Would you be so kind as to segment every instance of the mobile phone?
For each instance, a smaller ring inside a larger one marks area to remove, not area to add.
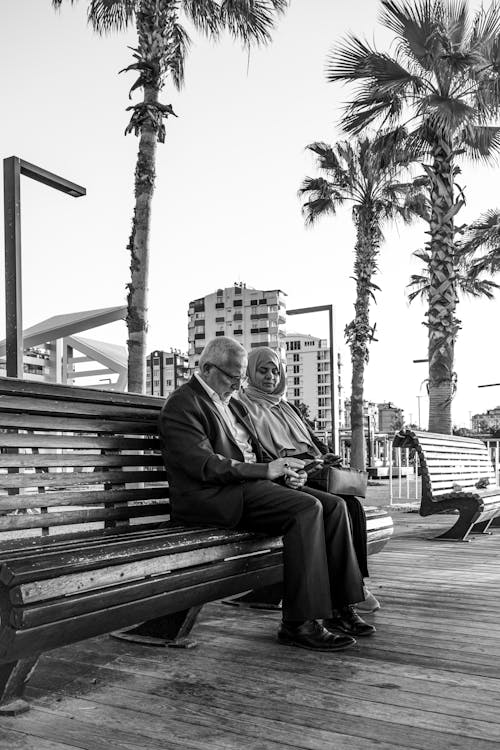
[[[319,458],[308,461],[304,466],[303,466],[301,470],[306,472],[308,473],[319,467],[323,465],[323,460]]]

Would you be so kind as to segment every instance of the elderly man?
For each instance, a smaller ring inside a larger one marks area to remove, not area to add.
[[[244,406],[231,397],[245,379],[247,360],[246,350],[232,338],[218,337],[207,343],[200,357],[199,370],[190,381],[171,394],[161,411],[160,430],[165,450],[164,456],[171,492],[172,518],[188,524],[205,524],[283,535],[284,582],[283,619],[278,632],[278,642],[319,651],[335,651],[356,643],[354,636],[371,634],[375,629],[357,615],[351,605],[363,599],[363,581],[356,559],[346,507],[342,499],[321,491],[303,487],[300,471],[305,462],[291,457],[272,460],[260,447],[254,427]]]

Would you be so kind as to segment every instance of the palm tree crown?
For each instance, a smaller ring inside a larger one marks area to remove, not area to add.
[[[472,157],[486,160],[500,152],[500,128],[491,122],[500,107],[500,7],[495,1],[488,10],[481,9],[471,18],[465,0],[416,0],[412,3],[401,0],[382,0],[381,23],[395,34],[395,55],[381,52],[366,42],[352,35],[333,51],[326,66],[329,81],[351,82],[357,85],[356,95],[345,110],[342,123],[347,132],[358,133],[367,126],[380,122],[388,128],[405,121],[413,147],[419,150],[430,185],[429,302],[427,325],[429,330],[429,356],[430,430],[451,433],[451,394],[456,377],[453,371],[454,347],[459,325],[456,315],[456,264],[454,256],[454,218],[464,203],[462,195],[455,196],[456,158],[465,153]]]
[[[400,129],[388,134],[383,133],[375,138],[364,137],[351,142],[343,141],[331,146],[324,143],[314,143],[306,147],[315,154],[318,169],[324,174],[316,178],[306,177],[298,194],[306,199],[302,208],[306,224],[312,224],[322,216],[335,213],[337,208],[347,202],[351,202],[353,219],[356,229],[354,279],[356,284],[355,317],[344,330],[350,347],[352,363],[351,427],[352,432],[351,451],[351,466],[364,470],[363,389],[365,364],[368,360],[369,344],[374,334],[374,327],[370,324],[369,315],[370,300],[375,298],[375,292],[379,289],[372,279],[377,271],[377,259],[383,238],[382,226],[385,221],[399,217],[407,223],[416,215],[421,215],[423,200],[418,182],[401,181],[401,176],[408,176],[412,154],[405,131]]]

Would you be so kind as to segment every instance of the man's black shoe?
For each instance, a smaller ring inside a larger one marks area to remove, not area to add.
[[[339,609],[334,609],[332,618],[324,619],[322,624],[330,631],[340,631],[356,637],[373,635],[376,631],[376,628],[363,620],[356,612],[353,606],[348,605]]]
[[[282,622],[278,632],[277,638],[280,643],[284,644],[317,651],[323,651],[327,652],[341,650],[353,645],[356,643],[355,639],[348,635],[340,635],[332,633],[315,620],[310,620],[296,626],[292,626]]]

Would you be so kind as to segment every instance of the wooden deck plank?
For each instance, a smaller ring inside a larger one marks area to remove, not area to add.
[[[12,750],[46,750],[159,748],[177,750],[369,750],[401,750],[408,747],[417,750],[496,750],[500,745],[500,603],[498,596],[500,577],[500,533],[475,539],[471,544],[434,542],[427,539],[449,524],[449,517],[434,517],[428,522],[413,514],[400,514],[394,537],[384,551],[370,558],[370,589],[381,599],[382,609],[366,618],[377,626],[377,634],[338,654],[318,654],[282,646],[275,642],[280,613],[236,610],[218,603],[206,607],[194,632],[200,646],[189,651],[153,649],[102,637],[56,650],[44,656],[27,693],[34,705],[31,713],[0,720],[1,730],[21,738]]]

